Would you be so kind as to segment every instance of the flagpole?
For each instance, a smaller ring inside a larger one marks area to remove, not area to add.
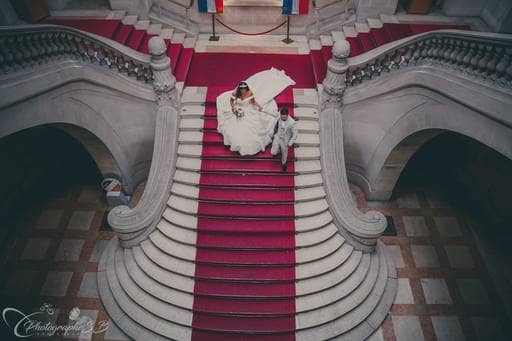
[[[215,13],[212,13],[211,18],[212,16],[212,29],[213,35],[209,37],[209,41],[219,41],[219,36],[216,36],[215,27]]]
[[[290,38],[290,15],[287,15],[287,31],[286,38],[282,40],[284,43],[289,44],[294,42],[295,41]]]

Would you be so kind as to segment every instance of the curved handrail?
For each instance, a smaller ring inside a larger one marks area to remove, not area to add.
[[[166,205],[173,181],[177,156],[177,135],[179,128],[179,115],[180,103],[176,86],[176,80],[171,71],[171,65],[170,58],[166,55],[167,47],[163,39],[157,36],[150,39],[148,45],[151,58],[150,66],[154,74],[153,86],[158,104],[155,126],[155,135],[152,161],[150,171],[142,197],[134,209],[127,206],[118,206],[111,210],[108,216],[109,223],[118,234],[122,246],[127,247],[133,246],[144,240],[155,227],[161,217]]]
[[[358,56],[348,59],[348,68],[346,76],[346,86],[353,86],[386,72],[406,66],[413,65],[425,60],[444,64],[466,73],[476,75],[481,79],[494,82],[502,86],[512,87],[512,36],[500,34],[454,30],[437,30],[409,37],[383,45]]]
[[[389,43],[356,57],[348,58],[350,51],[350,44],[345,40],[336,41],[333,47],[333,57],[328,62],[328,69],[323,84],[322,100],[320,120],[321,138],[321,162],[327,197],[334,220],[340,231],[355,248],[368,252],[373,250],[386,225],[386,218],[378,212],[360,212],[354,205],[349,186],[345,166],[343,139],[343,96],[347,87],[351,87],[390,71],[409,65],[415,65],[424,61],[430,63],[447,65],[460,71],[508,88],[512,87],[512,36],[508,35],[452,30],[439,30],[425,33]]]
[[[73,59],[83,60],[117,69],[141,81],[152,84],[158,106],[155,125],[155,139],[151,166],[145,189],[141,199],[135,207],[118,206],[111,210],[108,216],[108,221],[113,229],[118,235],[122,245],[128,247],[135,245],[148,235],[156,225],[165,207],[172,182],[177,152],[176,136],[178,129],[180,106],[175,78],[171,72],[170,61],[166,54],[167,47],[163,39],[157,36],[150,39],[148,44],[150,55],[143,54],[128,48],[112,40],[71,28],[53,25],[28,25],[12,27],[0,27],[0,72],[7,73],[30,67],[35,64],[40,64],[66,56]]]
[[[150,57],[109,39],[93,34],[67,27],[55,25],[21,25],[0,27],[0,72],[7,73],[28,67],[36,63],[45,63],[56,57],[63,56],[99,64],[126,74],[144,82],[152,82],[153,76],[150,64]]]

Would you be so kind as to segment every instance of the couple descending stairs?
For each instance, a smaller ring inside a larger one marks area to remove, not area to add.
[[[334,222],[324,188],[320,149],[319,98],[314,81],[299,81],[295,88],[288,88],[276,98],[279,107],[286,106],[297,121],[299,133],[295,148],[289,148],[288,170],[282,173],[279,160],[272,157],[269,145],[266,151],[250,157],[243,157],[224,146],[222,136],[216,132],[217,122],[215,100],[219,94],[234,87],[215,83],[216,78],[206,72],[203,76],[205,86],[201,86],[201,77],[194,77],[194,62],[190,79],[182,94],[176,167],[171,192],[160,222],[146,239],[136,246],[123,248],[116,239],[109,244],[100,264],[99,284],[103,301],[112,319],[130,336],[136,339],[223,340],[238,339],[275,340],[344,338],[354,340],[367,338],[377,328],[385,317],[394,298],[396,287],[394,266],[386,260],[382,245],[378,244],[374,252],[362,252],[342,236]],[[252,57],[268,63],[292,64],[293,57],[282,55],[276,58],[262,55]],[[313,73],[306,54],[300,61],[307,63],[292,71],[291,78],[301,78],[300,73]],[[233,74],[233,66],[229,76],[241,81],[246,75]],[[211,63],[214,54],[203,59]]]

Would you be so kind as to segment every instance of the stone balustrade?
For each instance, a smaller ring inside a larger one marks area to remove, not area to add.
[[[167,47],[163,39],[157,36],[150,39],[148,45],[149,55],[143,54],[121,45],[114,41],[70,28],[51,25],[0,27],[0,73],[7,74],[41,65],[71,60],[101,65],[141,82],[151,84],[157,106],[153,153],[151,165],[144,192],[138,204],[133,208],[123,205],[112,208],[108,216],[109,224],[116,233],[122,245],[128,247],[136,244],[154,229],[166,204],[172,183],[177,153],[176,143],[178,130],[180,104],[175,78],[171,71],[170,60],[166,53]]]
[[[410,66],[424,64],[439,65],[450,68],[467,75],[477,77],[480,81],[491,82],[499,86],[512,87],[512,37],[507,35],[451,30],[442,30],[434,31],[406,38],[383,46],[356,57],[348,59],[348,65],[345,80],[347,86],[355,86],[365,81],[379,76],[384,73]]]
[[[133,208],[123,205],[113,208],[108,215],[109,224],[117,233],[122,247],[130,247],[136,245],[143,240],[154,230],[164,211],[172,185],[177,155],[177,138],[178,134],[180,102],[175,78],[171,71],[170,58],[166,55],[167,47],[162,37],[156,36],[149,40],[148,47],[150,55],[150,66],[153,76],[152,84],[158,104],[152,162],[150,171],[142,197],[137,205]]]
[[[69,58],[100,65],[113,69],[144,82],[152,82],[153,78],[149,56],[130,49],[114,41],[92,34],[65,27],[50,25],[27,26],[18,26],[0,27],[0,72],[6,74],[34,66]]]
[[[512,36],[486,33],[448,30],[430,32],[406,38],[387,44],[356,57],[350,58],[350,44],[345,40],[338,40],[333,47],[333,57],[329,60],[327,73],[323,83],[320,120],[321,140],[321,159],[327,196],[334,220],[345,238],[351,241],[351,245],[363,251],[371,252],[386,226],[386,219],[382,214],[372,211],[361,213],[356,207],[348,183],[344,152],[343,129],[343,103],[345,92],[352,87],[384,74],[407,67],[426,65],[452,70],[456,73],[472,78],[479,83],[508,90],[512,85]]]

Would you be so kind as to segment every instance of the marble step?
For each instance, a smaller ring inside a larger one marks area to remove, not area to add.
[[[126,25],[134,25],[138,20],[138,16],[136,15],[127,15],[122,18],[121,22]]]
[[[342,243],[344,240],[338,233],[337,227],[333,224],[329,224],[321,228],[295,234],[295,249],[304,253],[308,252],[318,245],[322,245],[328,242],[334,238]],[[188,229],[181,227],[162,219],[157,225],[157,230],[153,232],[159,237],[165,236],[171,241],[193,247],[195,250],[196,244],[197,234],[196,230]],[[273,233],[262,230],[256,235],[260,238],[267,237],[271,239],[287,233]],[[194,261],[195,251],[190,251],[187,259]],[[229,236],[238,237],[236,231],[229,234],[225,234],[225,239]],[[170,250],[168,253],[176,251],[171,246],[163,250],[165,251]],[[222,248],[221,246],[209,247],[204,246],[201,248]],[[224,249],[234,249],[235,247],[226,246]],[[217,232],[208,232],[213,235]],[[254,247],[250,247],[247,249],[254,249]],[[153,240],[153,233],[150,238]],[[244,248],[236,247],[239,250]],[[157,234],[162,232],[162,236]]]
[[[331,34],[334,42],[338,41],[339,40],[345,40],[345,35],[343,31],[332,31]]]
[[[162,31],[162,26],[163,25],[159,24],[150,23],[146,31],[148,35],[160,35]]]
[[[362,262],[367,258],[369,263],[370,254],[364,254],[359,251],[352,251],[343,262],[340,263],[338,267],[335,268],[331,271],[320,276],[312,277],[302,280],[297,281],[296,286],[296,293],[297,297],[310,295],[314,293],[321,292],[335,286],[349,278],[360,266],[366,267]],[[347,244],[343,244],[347,253],[350,248]]]
[[[171,40],[172,37],[174,33],[174,30],[171,28],[162,28],[159,35],[162,39],[167,40]]]
[[[317,214],[306,217],[300,217],[295,219],[295,223],[296,233],[303,233],[319,229],[329,225],[332,221],[332,216],[328,211],[324,211]],[[164,220],[182,228],[193,230],[197,229],[198,217],[194,214],[183,213],[168,206],[163,213],[163,218]]]
[[[325,323],[326,317],[315,316],[311,314],[319,309],[325,309],[332,308],[331,306],[336,305],[340,308],[338,316],[343,314],[350,310],[350,308],[340,307],[338,302],[349,297],[358,297],[363,298],[367,297],[374,284],[378,274],[379,266],[379,259],[372,257],[365,258],[359,264],[357,268],[349,277],[333,286],[322,291],[318,291],[310,294],[297,297],[296,302],[296,313],[303,318],[303,324],[307,319],[309,324],[304,326],[306,328]],[[343,311],[344,308],[348,310]]]
[[[158,231],[153,232],[150,237],[152,242],[162,251],[174,257],[192,262],[196,261],[195,257],[196,253],[195,241],[197,237],[195,232],[181,233],[178,228],[169,224],[166,225],[158,224]],[[346,240],[337,233],[333,234],[321,241],[315,242],[311,239],[323,237],[318,233],[321,236],[308,236],[304,235],[300,236],[300,242],[305,245],[295,249],[296,260],[296,264],[312,262],[327,257],[338,250]],[[245,249],[226,247],[217,249],[222,251],[240,253]],[[254,262],[244,261],[243,265],[262,265],[267,262]],[[211,261],[215,263],[230,265],[230,261]],[[282,251],[287,253],[286,249],[279,249],[270,249],[275,253]],[[247,252],[261,252],[258,249],[250,248]],[[242,263],[233,263],[236,267]],[[212,249],[208,247],[200,247],[203,249]],[[262,253],[264,249],[260,249]],[[274,238],[270,235],[269,238]]]
[[[315,187],[311,187],[296,189],[294,194],[294,202],[298,203],[316,200],[325,198],[326,194],[322,186]],[[197,185],[191,185],[175,182],[171,188],[171,194],[188,199],[199,200],[200,187]],[[261,190],[241,188],[232,187],[226,188],[222,187],[217,189],[220,195],[224,189],[230,190],[237,189],[243,191],[257,191],[268,192],[273,189],[265,189]],[[215,202],[229,202],[233,201],[225,198],[219,199],[214,198],[212,199],[202,199],[206,202],[210,201]],[[258,201],[243,201],[237,198],[236,202],[249,202],[258,203]],[[213,189],[216,187],[208,186],[207,189]]]
[[[334,42],[333,39],[332,35],[321,35],[320,38],[320,40],[322,47],[325,46],[332,46]]]
[[[328,202],[324,199],[317,199],[315,200],[295,203],[295,218],[307,217],[315,215],[325,211],[328,209]],[[198,201],[196,200],[171,195],[167,203],[170,208],[183,213],[194,215],[198,213]],[[238,207],[249,206],[251,207],[262,206],[257,204],[249,204],[237,203],[232,205],[234,210]],[[222,214],[217,214],[214,216],[223,217],[225,216]],[[231,217],[232,215],[227,214],[227,217]],[[221,204],[225,206],[230,204]],[[244,215],[240,216],[244,218]],[[227,212],[223,214],[229,213]]]
[[[321,165],[320,160],[299,160],[294,163],[295,171],[295,175],[300,175],[318,173],[321,171]],[[176,164],[177,169],[180,170],[192,172],[197,172],[201,170],[201,160],[198,158],[192,158],[188,157],[178,156]],[[242,173],[249,174],[251,173],[247,171],[242,171]],[[235,169],[234,171],[230,171],[230,173],[238,173]],[[262,172],[253,172],[257,174]]]
[[[202,144],[198,141],[195,142],[181,142],[178,147],[178,155],[180,156],[194,158],[202,158],[203,148]],[[294,152],[295,157],[293,159],[294,160],[320,160],[320,151],[318,146],[313,147],[303,146],[298,146],[300,147],[295,147]],[[217,158],[221,159],[232,158],[239,158],[239,154],[234,154],[233,156],[207,157],[211,159]],[[243,159],[249,159],[252,157],[246,157]],[[266,159],[270,159],[267,156]],[[292,160],[292,158],[288,159]],[[180,135],[181,138],[181,132]]]
[[[127,277],[119,277],[118,270],[124,267],[122,249],[116,245],[114,248],[108,249],[107,254],[106,274],[100,276],[104,279],[99,281],[101,287],[106,275],[107,284],[110,289],[110,295],[115,301],[115,305],[120,308],[118,315],[113,318],[120,325],[124,324],[128,329],[122,329],[135,339],[189,339],[191,336],[191,321],[184,321],[185,325],[175,323],[157,316],[156,314],[152,313],[153,309],[149,311],[142,306],[140,300],[133,300],[125,290],[121,282]],[[106,306],[112,307],[113,302],[102,300]],[[191,314],[188,315],[191,319]]]
[[[396,290],[396,275],[383,254],[382,247],[378,247],[381,249],[371,256],[377,259],[379,264],[378,273],[374,281],[366,281],[352,294],[347,297],[327,306],[305,313],[296,315],[297,327],[297,339],[306,340],[313,338],[319,335],[326,338],[337,338],[345,340],[358,339],[364,339],[370,335],[386,316],[394,298]],[[340,315],[340,309],[346,313]]]
[[[298,175],[294,176],[294,187],[297,189],[316,187],[322,186],[323,180],[320,173],[314,173],[312,174]],[[187,185],[192,185],[194,186],[199,184],[201,174],[197,171],[191,171],[181,170],[177,169],[174,175],[174,179],[175,183],[179,183]],[[251,187],[251,186],[244,186],[247,187]],[[259,186],[252,186],[257,187]]]
[[[321,276],[336,270],[350,257],[353,251],[353,247],[345,243],[340,248],[325,257],[310,262],[304,263],[296,264],[296,280],[305,280]],[[179,273],[188,277],[195,277],[195,263],[192,261],[188,261],[170,254],[164,251],[157,245],[150,240],[146,240],[141,245],[144,252],[151,261],[163,268],[174,273]],[[240,281],[251,282],[249,279],[225,278],[223,279],[213,279],[219,281]],[[275,282],[275,280],[270,278],[259,278],[258,281],[269,282]],[[220,271],[224,268],[228,268],[232,266],[228,264],[223,264],[222,267],[218,266]],[[278,267],[287,268],[288,265],[275,264],[272,268]],[[256,267],[249,264],[241,267],[249,269]],[[260,265],[255,268],[261,268]]]

